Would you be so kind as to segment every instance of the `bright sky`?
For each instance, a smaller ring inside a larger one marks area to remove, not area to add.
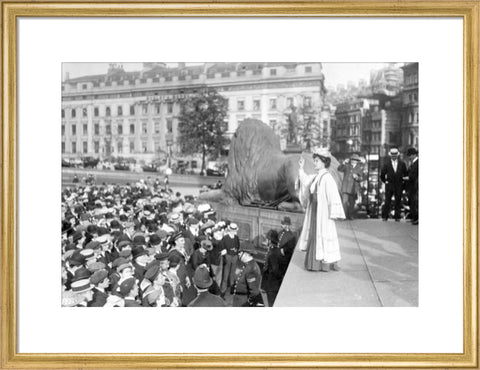
[[[370,71],[382,68],[387,64],[385,63],[323,63],[323,69],[325,76],[325,82],[326,86],[337,86],[337,84],[342,84],[346,85],[349,81],[357,82],[361,79],[364,79],[368,82],[370,78]],[[62,74],[64,78],[67,71],[71,78],[87,75],[102,74],[107,72],[109,63],[64,63]],[[138,71],[142,69],[142,63],[121,63],[126,71]],[[176,63],[166,63],[174,65]],[[196,63],[186,63],[189,64],[198,64]]]

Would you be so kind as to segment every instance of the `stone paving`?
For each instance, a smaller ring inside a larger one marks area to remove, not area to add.
[[[274,307],[418,307],[418,227],[404,221],[398,222],[391,220],[387,222],[375,219],[358,220],[337,222],[337,231],[339,235],[342,259],[339,263],[341,271],[323,272],[309,272],[304,269],[305,252],[296,250],[293,257],[276,300]]]

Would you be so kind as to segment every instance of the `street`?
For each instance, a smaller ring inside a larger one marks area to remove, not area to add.
[[[97,185],[105,182],[107,184],[120,184],[133,183],[137,182],[141,179],[146,179],[149,177],[153,179],[159,178],[163,186],[164,175],[159,173],[147,172],[138,172],[110,170],[98,170],[75,168],[62,168],[62,188],[73,185],[73,178],[76,173],[80,181],[89,174],[94,174]],[[200,188],[205,185],[207,186],[216,184],[219,180],[223,183],[225,178],[221,177],[171,174],[169,177],[169,185],[174,191],[178,191],[185,195],[191,195],[198,196]]]

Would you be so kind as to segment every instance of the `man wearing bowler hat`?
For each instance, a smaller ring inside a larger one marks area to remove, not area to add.
[[[188,307],[226,307],[225,303],[219,296],[212,294],[207,290],[213,285],[213,280],[210,275],[208,268],[203,265],[199,265],[195,271],[193,279],[196,288],[198,292],[198,294],[196,298],[188,304]]]
[[[356,154],[353,154],[351,158],[344,161],[344,163],[338,166],[338,171],[343,172],[344,174],[341,189],[342,201],[346,217],[349,220],[353,219],[354,207],[356,199],[360,189],[360,184],[363,179],[363,168],[360,157]]]
[[[381,180],[385,185],[385,203],[382,212],[382,217],[384,221],[388,220],[391,208],[391,202],[393,195],[395,198],[395,202],[394,206],[395,212],[394,216],[396,222],[400,221],[401,204],[402,200],[402,194],[404,187],[404,181],[407,177],[407,168],[405,162],[399,159],[399,152],[397,148],[391,148],[389,152],[389,157],[385,162],[382,168],[380,176]]]

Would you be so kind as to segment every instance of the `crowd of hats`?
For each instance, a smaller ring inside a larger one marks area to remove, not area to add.
[[[165,306],[171,305],[175,299],[162,299],[162,292],[152,288],[159,275],[164,273],[162,262],[167,260],[170,267],[176,267],[196,249],[212,250],[212,235],[217,232],[236,231],[238,226],[228,220],[217,220],[216,213],[210,204],[200,202],[192,196],[185,196],[140,182],[136,184],[119,185],[79,186],[62,190],[62,306],[90,305],[92,298],[88,296],[92,290],[102,292],[105,301],[99,306],[123,306],[127,298],[137,286],[143,294],[144,301],[151,305],[162,301]],[[191,272],[191,280],[198,288],[203,289],[211,285],[211,276],[202,269]],[[181,238],[191,244],[192,249],[185,248],[185,255],[172,253]],[[181,296],[174,292],[174,297],[181,301],[176,305],[182,305]],[[136,300],[141,302],[141,295]]]

